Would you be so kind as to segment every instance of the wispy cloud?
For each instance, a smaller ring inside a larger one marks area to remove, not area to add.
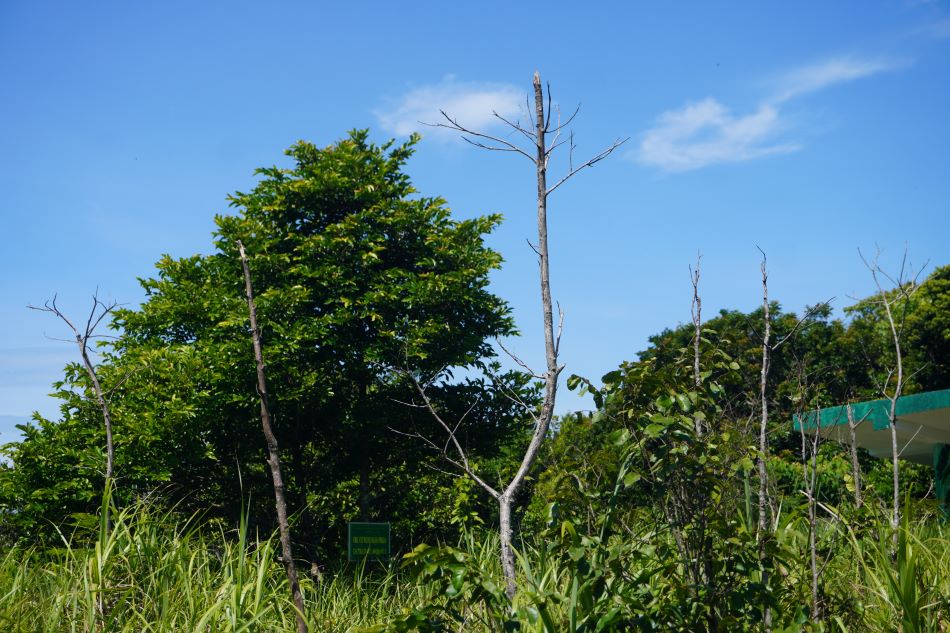
[[[717,100],[710,97],[661,114],[653,127],[644,133],[636,155],[639,162],[669,172],[689,171],[716,164],[746,161],[770,155],[794,152],[802,147],[800,142],[779,138],[792,127],[782,116],[781,108],[788,101],[832,86],[866,77],[898,67],[896,62],[879,59],[862,59],[854,57],[838,57],[795,69],[780,76],[773,83],[776,89],[748,114],[736,115]]]
[[[881,59],[861,59],[853,57],[840,57],[826,60],[819,63],[795,69],[781,77],[777,83],[780,87],[771,100],[774,103],[780,103],[796,97],[821,90],[837,84],[845,83],[870,76],[881,72],[898,68],[900,64],[896,61]]]
[[[638,157],[641,162],[669,171],[685,171],[701,168],[712,164],[743,161],[771,154],[795,151],[799,146],[795,144],[771,142],[779,125],[777,109],[768,105],[762,105],[753,113],[743,116],[735,116],[715,99],[708,98],[702,101],[688,104],[681,109],[663,113],[653,128],[647,132],[641,143]]]
[[[382,128],[388,133],[403,136],[416,132],[420,132],[448,138],[444,130],[426,125],[444,121],[439,110],[443,110],[464,125],[474,128],[487,129],[501,123],[492,113],[508,118],[516,118],[523,108],[525,93],[511,85],[485,82],[462,82],[449,75],[438,83],[416,87],[397,97],[387,99],[383,106],[373,111]]]

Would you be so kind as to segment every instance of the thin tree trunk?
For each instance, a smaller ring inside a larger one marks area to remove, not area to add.
[[[698,255],[695,270],[691,271],[691,280],[693,289],[692,310],[691,309],[694,328],[694,383],[697,388],[701,385],[700,360],[700,348],[702,319],[701,318],[701,311],[702,303],[698,288],[700,279],[700,274],[701,256]]]
[[[515,566],[514,553],[512,547],[512,539],[513,531],[511,517],[511,499],[503,494],[498,498],[499,508],[499,529],[501,548],[501,560],[503,572],[506,582],[506,593],[510,599],[514,599],[517,589],[515,578]]]
[[[547,224],[547,170],[546,129],[543,92],[540,77],[536,71],[533,79],[536,125],[536,151],[538,250],[542,311],[545,342],[546,372],[544,378],[544,399],[532,438],[517,472],[499,498],[500,512],[507,522],[507,530],[503,525],[501,531],[501,555],[508,597],[513,599],[517,590],[511,540],[511,504],[535,460],[541,444],[546,436],[553,415],[559,371],[557,360],[558,352],[554,335],[553,314],[549,274],[549,258]]]
[[[106,459],[105,478],[107,482],[111,482],[113,476],[114,464],[114,452],[111,413],[100,382],[88,355],[86,341],[77,334],[77,342],[83,361],[85,369],[93,385],[97,400],[103,415],[106,437]]]
[[[241,241],[237,241],[244,274],[247,300],[255,357],[262,426],[267,446],[267,462],[270,468],[273,481],[283,559],[294,605],[298,633],[307,633],[308,627],[303,617],[304,605],[292,551],[291,538],[277,441],[272,428],[260,332],[258,325],[249,266],[244,247]]]
[[[856,432],[859,422],[855,422],[853,410],[850,401],[846,405],[850,438],[850,452],[852,471],[855,489],[854,494],[856,508],[861,508],[863,504],[862,491],[862,478],[858,456],[856,437]]]
[[[764,547],[768,528],[767,505],[768,490],[766,460],[768,451],[767,434],[769,415],[767,392],[767,383],[770,367],[771,343],[771,321],[767,282],[768,276],[764,255],[761,267],[763,294],[764,328],[762,351],[762,361],[760,379],[760,399],[761,413],[759,435],[758,475],[759,479],[758,518],[758,530],[757,534],[760,561],[764,563],[765,555]],[[770,633],[772,616],[770,607],[766,607],[763,616],[763,628],[766,633]],[[763,586],[768,587],[769,575],[763,564],[762,575]]]
[[[901,516],[900,511],[899,452],[896,422],[897,424],[896,405],[901,395],[903,384],[903,375],[902,352],[900,342],[900,336],[896,328],[889,304],[885,298],[885,308],[892,334],[895,349],[897,369],[897,374],[894,392],[890,402],[889,417],[892,451],[893,507],[891,521],[893,546],[896,554],[898,536],[897,531],[900,525]]]
[[[695,270],[691,271],[691,279],[693,290],[693,294],[691,310],[694,329],[694,338],[693,342],[694,354],[694,384],[697,389],[701,387],[700,348],[702,331],[701,309],[702,305],[701,299],[698,288],[700,279],[700,275],[701,255],[698,255]],[[696,434],[701,437],[704,432],[703,423],[698,417],[694,419],[694,426]]]

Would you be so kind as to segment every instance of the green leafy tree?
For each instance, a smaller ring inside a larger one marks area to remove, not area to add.
[[[242,275],[235,245],[241,239],[251,256],[277,436],[286,452],[288,502],[303,511],[298,531],[315,544],[338,542],[346,519],[389,517],[402,497],[423,497],[395,487],[394,480],[413,488],[412,475],[438,457],[418,442],[391,430],[414,436],[430,431],[431,418],[397,403],[408,393],[395,367],[408,365],[434,374],[446,367],[476,368],[492,355],[490,339],[514,333],[508,305],[488,291],[488,276],[502,261],[482,240],[501,220],[497,215],[454,221],[444,199],[419,195],[403,170],[417,137],[402,145],[372,145],[366,131],[357,131],[326,149],[301,141],[286,151],[293,166],[263,168],[255,188],[229,197],[237,213],[217,216],[214,253],[181,258],[162,257],[153,278],[140,280],[147,297],[140,307],[117,311],[113,326],[121,335],[105,347],[102,370],[105,389],[114,389],[118,492],[145,491],[167,481],[169,493],[189,505],[233,518],[250,496],[250,513],[268,527],[268,483],[258,425],[254,362],[248,341]],[[62,386],[63,420],[43,423],[8,453],[16,468],[5,474],[5,506],[17,510],[28,474],[21,472],[38,439],[61,445],[60,453],[91,446],[87,382],[72,368]],[[488,457],[523,427],[504,396],[475,379],[438,384],[432,394],[445,407],[458,406],[474,388],[486,393],[461,430],[473,454]],[[59,522],[71,511],[87,511],[91,500],[85,483],[42,515],[48,522]],[[527,379],[511,372],[499,375],[500,385],[530,393]],[[84,477],[61,473],[41,486],[47,490]]]

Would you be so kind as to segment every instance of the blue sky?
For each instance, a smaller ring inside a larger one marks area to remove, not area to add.
[[[748,3],[559,3],[238,3],[40,3],[9,0],[0,4],[0,210],[4,238],[0,256],[0,441],[33,410],[55,415],[56,403],[46,395],[75,349],[46,337],[63,335],[60,323],[24,307],[59,293],[65,311],[82,314],[93,291],[130,305],[143,298],[135,278],[149,276],[162,253],[181,256],[210,250],[214,214],[227,212],[226,194],[252,187],[254,167],[285,163],[281,151],[300,138],[327,145],[352,128],[369,127],[375,139],[403,138],[445,108],[470,125],[492,127],[491,110],[517,117],[534,70],[539,70],[564,110],[582,104],[576,126],[577,158],[592,154],[618,137],[631,137],[622,150],[561,188],[550,201],[553,292],[567,312],[562,349],[568,372],[598,377],[645,346],[647,336],[689,319],[688,267],[702,250],[705,313],[725,307],[751,310],[760,300],[757,244],[769,254],[772,295],[793,311],[835,295],[839,308],[873,289],[856,251],[881,245],[884,265],[893,267],[906,245],[914,263],[950,263],[950,7],[942,1]],[[524,336],[512,344],[520,357],[542,364],[535,261],[524,240],[534,232],[532,170],[528,161],[476,150],[437,130],[422,129],[425,137],[408,169],[421,193],[444,196],[459,217],[500,211],[507,219],[490,241],[507,259],[492,281],[496,292],[511,302]],[[559,411],[588,406],[565,391]]]

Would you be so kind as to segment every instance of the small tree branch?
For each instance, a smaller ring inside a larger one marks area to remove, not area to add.
[[[608,147],[576,168],[573,168],[554,185],[545,191],[549,195],[575,175],[584,169],[592,166],[609,156],[614,151],[630,139],[628,137],[626,138],[617,140]]]
[[[452,462],[474,481],[489,493],[492,497],[497,499],[500,495],[496,490],[475,473],[471,467],[465,451],[458,440],[454,430],[442,417],[434,406],[423,387],[410,372],[406,371],[405,374],[411,381],[417,392],[423,401],[425,406],[432,416],[447,434],[449,439],[456,450],[460,461]]]

